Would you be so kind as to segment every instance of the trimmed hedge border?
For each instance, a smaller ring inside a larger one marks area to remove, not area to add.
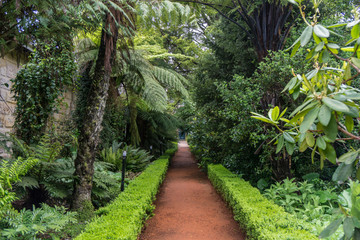
[[[213,185],[222,195],[226,202],[230,205],[233,210],[234,216],[235,219],[246,232],[249,239],[266,240],[314,240],[319,238],[307,231],[312,227],[309,223],[303,221],[288,213],[286,213],[284,209],[262,196],[258,189],[254,188],[247,182],[231,172],[221,165],[217,164],[217,165],[210,164],[208,167],[208,176]]]
[[[131,182],[127,188],[110,204],[96,211],[96,213],[101,216],[96,218],[86,226],[85,231],[75,238],[75,240],[102,240],[106,239],[121,240],[136,240],[142,229],[144,222],[152,212],[154,208],[152,204],[155,198],[159,188],[166,174],[170,159],[177,149],[170,149],[162,156],[147,167],[144,172]]]

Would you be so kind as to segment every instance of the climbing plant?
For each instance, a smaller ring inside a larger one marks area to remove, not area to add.
[[[67,86],[72,85],[76,69],[76,65],[72,51],[72,44],[68,42],[51,39],[44,42],[37,42],[34,51],[31,56],[29,62],[18,73],[15,79],[11,80],[13,84],[12,89],[14,97],[17,103],[15,125],[17,136],[28,143],[36,142],[44,131],[49,117],[57,108],[61,102],[61,96]]]

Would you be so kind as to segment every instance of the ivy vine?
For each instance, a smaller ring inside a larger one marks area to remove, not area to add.
[[[73,84],[74,77],[77,67],[74,58],[72,43],[63,41],[50,40],[37,43],[28,63],[19,71],[15,79],[10,80],[13,82],[12,91],[14,94],[14,98],[17,102],[15,123],[16,135],[27,143],[33,143],[38,141],[45,129],[49,118],[59,106],[61,102],[61,97],[65,90],[65,86],[69,86]]]

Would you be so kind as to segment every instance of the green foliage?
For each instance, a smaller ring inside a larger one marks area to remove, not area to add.
[[[77,222],[75,217],[77,213],[67,212],[64,207],[59,207],[55,206],[54,208],[44,204],[41,208],[37,208],[33,207],[32,211],[23,209],[16,216],[8,217],[5,220],[9,226],[4,228],[1,232],[2,238],[0,239],[17,239],[21,240],[30,239],[43,239],[43,236],[51,236],[55,237],[55,234],[60,232],[67,224]]]
[[[18,152],[18,154],[27,158],[25,162],[32,159],[36,160],[33,165],[37,166],[29,169],[23,177],[17,181],[16,186],[19,193],[26,194],[34,190],[41,190],[46,192],[46,196],[53,199],[71,201],[74,182],[74,161],[77,155],[76,147],[72,147],[73,151],[70,157],[58,158],[63,146],[57,139],[53,139],[53,136],[46,134],[40,140],[38,144],[29,146],[19,139],[12,135],[8,136],[3,136],[4,141],[9,139],[12,143],[12,145]],[[94,164],[93,190],[92,193],[94,204],[101,207],[105,203],[113,198],[117,193],[116,191],[112,192],[112,189],[119,188],[121,180],[120,173],[113,172],[114,164],[97,161]],[[13,167],[4,167],[5,176],[13,176],[7,171],[12,171]],[[21,156],[17,161],[15,167],[22,171],[18,164],[23,162]],[[132,160],[135,164],[143,162],[136,156]],[[14,160],[3,160],[2,164],[6,164]],[[15,195],[16,193],[9,193]]]
[[[15,126],[17,136],[27,143],[32,143],[37,142],[43,133],[48,123],[48,119],[61,102],[61,95],[65,90],[65,86],[71,85],[73,81],[76,69],[76,65],[74,61],[74,57],[72,51],[71,43],[67,42],[62,42],[54,40],[49,40],[45,42],[38,42],[29,62],[19,71],[15,79],[12,80],[13,84],[12,89],[14,93],[14,99],[17,101]]]
[[[101,141],[101,146],[99,146],[99,149],[105,148],[111,146],[113,141],[120,142],[124,142],[125,138],[128,116],[128,112],[127,112],[125,107],[115,103],[114,104],[108,103],[105,110],[104,118],[102,124],[103,129],[102,129],[100,137]]]
[[[116,171],[121,171],[122,167],[122,160],[123,152],[125,151],[127,152],[126,161],[126,169],[130,171],[137,172],[141,172],[149,164],[152,157],[148,152],[142,149],[134,147],[130,145],[127,146],[123,143],[118,143],[114,141],[111,147],[105,148],[101,151],[99,156],[102,161],[107,162],[112,164],[116,167]]]
[[[270,240],[293,239],[303,240],[304,239],[316,239],[318,238],[307,231],[311,229],[310,225],[285,212],[284,209],[271,202],[261,195],[259,191],[248,183],[229,171],[221,165],[208,165],[208,176],[215,188],[221,193],[224,198],[232,208],[235,216],[235,220],[239,222],[241,227],[245,230],[249,239],[266,239]]]
[[[189,140],[195,149],[202,151],[204,156],[209,158],[213,161],[220,162],[233,171],[244,174],[245,178],[255,183],[261,178],[270,179],[271,177],[280,180],[289,176],[297,165],[304,156],[299,159],[293,158],[291,170],[287,159],[282,156],[275,154],[275,147],[266,144],[271,138],[276,136],[274,131],[268,128],[264,129],[262,125],[250,118],[250,112],[257,108],[259,112],[273,104],[288,105],[291,109],[295,108],[294,102],[289,100],[285,94],[280,95],[279,92],[285,87],[287,79],[291,76],[291,66],[295,65],[299,70],[307,69],[310,65],[297,57],[291,58],[287,53],[280,51],[270,53],[258,67],[251,77],[246,77],[235,74],[231,81],[223,80],[214,84],[216,91],[211,90],[211,85],[205,88],[201,85],[196,86],[197,111],[196,118],[191,121],[193,125]],[[209,73],[205,75],[211,76]]]
[[[280,206],[284,207],[286,211],[296,216],[309,222],[316,220],[318,222],[325,221],[330,219],[333,208],[337,206],[337,192],[334,191],[335,188],[329,188],[322,190],[315,188],[313,182],[295,182],[295,179],[286,179],[281,183],[277,183],[270,186],[270,188],[264,191],[264,196],[273,201]]]
[[[153,148],[151,152],[153,156],[159,156],[163,154],[166,149],[174,147],[172,146],[172,142],[177,141],[177,133],[176,131],[179,125],[179,121],[176,117],[169,113],[161,113],[157,111],[148,111],[138,108],[138,126],[141,139],[143,139],[141,146],[145,149],[149,149],[151,145]]]
[[[3,216],[9,213],[7,212],[12,209],[11,203],[17,199],[15,193],[11,191],[14,184],[20,181],[20,176],[24,175],[32,168],[37,164],[38,161],[39,160],[31,157],[26,159],[20,157],[13,161],[9,160],[2,160],[0,167],[0,221]]]
[[[138,21],[141,25],[149,27],[160,27],[165,24],[177,26],[188,23],[192,20],[195,20],[192,15],[190,6],[186,5],[182,5],[181,3],[164,0],[166,1],[147,3],[149,2],[139,2],[138,7]]]
[[[138,177],[110,204],[105,207],[98,210],[97,213],[100,217],[88,224],[84,232],[77,237],[76,240],[83,240],[87,239],[91,240],[102,239],[131,239],[136,240],[143,226],[144,221],[145,221],[154,208],[152,204],[161,183],[165,176],[169,162],[169,157],[164,158],[155,161],[147,167],[145,171]]]

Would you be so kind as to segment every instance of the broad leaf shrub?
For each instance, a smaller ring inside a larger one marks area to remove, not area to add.
[[[113,202],[105,207],[101,208],[97,211],[98,217],[92,222],[88,224],[84,232],[77,237],[76,240],[116,239],[119,240],[136,240],[138,235],[141,231],[144,222],[151,213],[154,207],[152,204],[157,193],[158,189],[164,178],[168,167],[170,157],[169,155],[163,156],[149,165],[142,174],[133,181],[130,184]]]
[[[222,195],[226,201],[232,208],[235,216],[235,220],[239,222],[241,227],[245,230],[249,239],[270,240],[293,240],[298,239],[304,240],[317,239],[317,237],[309,232],[308,231],[312,228],[309,224],[285,212],[283,208],[266,199],[257,189],[253,187],[247,182],[231,172],[221,165],[216,165],[210,164],[208,167],[208,175],[210,180],[214,186]]]

